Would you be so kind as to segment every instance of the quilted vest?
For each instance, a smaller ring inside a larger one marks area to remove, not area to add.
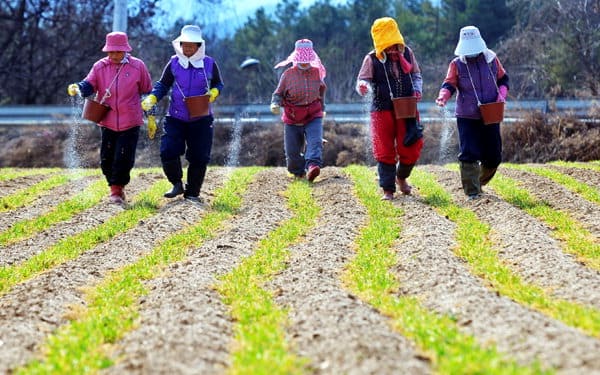
[[[399,62],[394,62],[387,58],[384,64],[375,56],[375,52],[371,52],[370,56],[372,60],[373,68],[373,78],[374,88],[373,99],[371,107],[371,111],[393,110],[393,105],[390,96],[390,86],[393,97],[405,97],[414,95],[412,83],[409,74],[405,74],[402,70]],[[398,71],[400,72],[400,77],[396,78],[392,72],[392,64],[397,64]],[[409,63],[412,63],[408,47],[405,47],[404,56]],[[390,84],[388,87],[388,81],[386,78],[386,71]]]
[[[488,65],[483,54],[480,54],[476,59],[468,59],[466,64],[462,62],[457,58],[453,59],[457,67],[458,81],[457,87],[458,91],[455,114],[458,117],[477,119],[481,118],[478,106],[477,97],[482,104],[496,101],[498,93],[496,83],[498,68],[495,60]]]

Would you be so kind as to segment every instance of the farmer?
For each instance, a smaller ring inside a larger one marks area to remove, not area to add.
[[[324,81],[326,70],[313,48],[313,43],[308,39],[301,39],[295,42],[295,49],[286,59],[278,63],[275,68],[283,67],[292,62],[292,66],[285,70],[281,76],[277,87],[272,95],[270,109],[273,114],[280,114],[283,106],[282,122],[284,122],[284,145],[286,158],[287,170],[297,178],[305,178],[312,183],[319,174],[322,167],[323,127],[324,95],[326,88]]]
[[[96,92],[96,100],[110,106],[110,110],[97,122],[101,129],[101,140],[100,161],[101,169],[110,187],[110,202],[120,204],[125,202],[124,187],[130,182],[130,172],[134,165],[136,151],[140,128],[143,123],[143,114],[140,108],[141,95],[151,91],[152,85],[150,74],[143,61],[130,55],[131,47],[128,42],[128,36],[122,32],[112,32],[107,34],[105,44],[102,50],[107,56],[97,61],[83,81],[68,85],[68,94],[73,97],[79,93],[84,98]]]
[[[372,135],[372,150],[377,163],[380,186],[383,190],[382,200],[393,200],[397,184],[401,192],[406,195],[411,194],[411,186],[406,181],[420,156],[423,145],[422,132],[418,111],[412,118],[396,118],[392,98],[405,97],[414,97],[420,101],[422,90],[422,79],[419,66],[412,50],[406,45],[395,20],[388,17],[375,19],[371,29],[371,33],[375,49],[365,56],[357,78],[356,90],[362,96],[372,94],[370,131]]]
[[[217,64],[213,58],[205,54],[206,45],[199,27],[194,25],[187,25],[182,28],[180,35],[172,43],[175,53],[166,64],[161,77],[154,85],[152,92],[142,102],[142,109],[149,111],[171,90],[169,107],[164,126],[164,133],[161,138],[160,153],[163,170],[167,178],[173,184],[172,189],[163,195],[169,199],[181,195],[190,202],[201,203],[199,195],[210,159],[213,139],[213,115],[209,103],[214,102],[221,92],[223,85]],[[182,182],[183,172],[180,156],[184,155],[189,164],[187,170],[187,181],[185,188]],[[198,99],[204,98],[208,99],[197,106],[191,105]]]
[[[478,107],[478,103],[504,102],[508,91],[509,79],[502,65],[493,51],[488,49],[477,27],[467,26],[460,29],[459,40],[454,53],[457,57],[450,62],[447,74],[436,100],[437,105],[444,106],[453,93],[457,91],[456,106],[455,114],[459,133],[459,153],[458,157],[462,184],[464,192],[470,200],[478,198],[482,192],[481,186],[487,184],[493,177],[501,161],[501,154],[502,148],[499,122],[485,125]]]

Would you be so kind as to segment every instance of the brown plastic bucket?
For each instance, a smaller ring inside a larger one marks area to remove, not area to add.
[[[497,124],[503,121],[504,107],[505,102],[492,102],[494,103],[480,104],[479,108],[482,118],[485,125]]]
[[[84,103],[83,111],[82,116],[83,118],[96,123],[100,122],[105,116],[110,109],[110,107],[90,99],[86,99]]]
[[[417,97],[411,96],[413,97],[404,97],[392,98],[394,108],[395,118],[397,119],[412,118],[416,118],[417,101]]]
[[[209,101],[210,95],[205,95],[191,96],[185,98],[185,103],[191,118],[206,116],[209,114]]]

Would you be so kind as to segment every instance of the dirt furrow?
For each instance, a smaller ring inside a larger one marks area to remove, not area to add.
[[[400,259],[397,269],[403,294],[413,295],[421,299],[425,307],[443,314],[456,317],[460,330],[474,336],[481,345],[495,344],[499,350],[523,364],[530,364],[539,358],[545,366],[552,366],[567,374],[593,373],[600,372],[600,341],[583,334],[577,330],[522,306],[486,287],[485,282],[469,273],[467,265],[453,254],[455,225],[417,198],[405,197],[397,203],[405,212],[402,218],[402,240],[397,250]]]
[[[572,167],[566,167],[549,164],[547,166],[555,169],[562,173],[570,176],[578,180],[583,183],[587,184],[596,188],[596,189],[600,189],[600,172],[588,169]]]
[[[502,174],[519,181],[520,185],[528,191],[534,196],[550,204],[554,209],[566,212],[572,217],[577,220],[592,234],[598,239],[600,239],[600,206],[585,199],[557,183],[547,178],[528,172],[506,168],[501,168]]]
[[[30,175],[2,181],[0,181],[0,198],[8,196],[42,181],[50,176],[50,174],[37,174],[35,175]]]
[[[103,199],[99,204],[73,216],[70,220],[56,224],[44,231],[37,234],[32,237],[8,246],[0,246],[0,252],[2,252],[2,257],[0,260],[0,266],[11,265],[25,260],[39,253],[63,239],[93,228],[123,210],[122,206],[109,203],[107,199]],[[127,187],[126,191],[128,202],[137,194],[145,189],[157,180],[164,177],[157,174],[141,174],[138,178],[133,178],[131,182]],[[74,189],[76,194],[86,187]],[[107,198],[108,196],[108,186],[107,188]],[[42,215],[43,211],[38,213]]]
[[[309,359],[312,372],[318,374],[363,374],[378,373],[385,374],[400,373],[421,374],[430,372],[428,363],[419,357],[412,343],[391,329],[387,320],[371,307],[345,291],[339,278],[344,266],[354,254],[352,244],[366,220],[366,211],[353,194],[352,183],[339,168],[326,168],[314,186],[313,193],[322,211],[316,227],[310,231],[305,241],[292,247],[292,256],[288,267],[270,285],[276,292],[278,304],[289,307],[291,324],[288,330],[288,335],[298,354]]]
[[[217,281],[217,276],[225,274],[237,266],[242,258],[251,255],[257,242],[290,216],[282,193],[289,181],[283,168],[273,168],[267,171],[260,172],[245,194],[240,214],[228,224],[224,232],[200,247],[190,252],[187,260],[170,267],[163,277],[148,282],[147,286],[152,292],[142,300],[139,329],[129,334],[119,343],[114,357],[123,359],[105,372],[111,374],[141,374],[156,373],[203,374],[222,373],[229,365],[229,354],[232,341],[232,322],[226,306],[222,303],[219,294],[211,288]]]
[[[157,242],[186,225],[197,220],[204,211],[202,206],[196,205],[177,197],[161,208],[157,214],[146,219],[134,228],[86,252],[74,260],[56,267],[31,280],[16,286],[12,291],[0,299],[0,340],[3,344],[0,354],[0,373],[3,373],[32,359],[45,336],[67,321],[64,316],[69,310],[68,305],[85,305],[81,288],[95,284],[108,272],[131,263],[152,249]],[[213,172],[209,171],[207,180],[217,182],[222,178],[212,178]],[[207,190],[213,190],[216,186],[212,183],[207,183]]]
[[[15,210],[0,212],[0,230],[5,230],[18,221],[30,219],[34,218],[48,211],[62,202],[71,198],[92,183],[97,177],[88,176],[83,178],[63,184],[43,193],[31,203],[27,204],[25,207],[21,207]]]
[[[494,241],[503,247],[499,250],[499,257],[505,261],[508,265],[526,281],[541,286],[557,297],[600,308],[600,273],[584,266],[576,261],[575,257],[562,251],[560,243],[551,236],[551,231],[545,224],[496,196],[490,188],[485,188],[486,194],[478,200],[471,202],[466,201],[460,185],[459,172],[448,171],[440,167],[429,166],[428,170],[436,173],[439,182],[453,195],[454,202],[473,210],[480,219],[491,226]]]

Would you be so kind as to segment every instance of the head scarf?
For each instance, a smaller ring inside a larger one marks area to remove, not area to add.
[[[205,44],[200,28],[194,25],[185,25],[182,29],[179,37],[172,41],[172,45],[178,58],[178,61],[181,66],[187,69],[190,63],[196,68],[204,68]],[[181,45],[182,42],[201,43],[197,51],[192,56],[188,57],[184,55]]]
[[[307,63],[319,70],[319,75],[322,81],[326,75],[326,70],[321,61],[319,57],[316,53],[313,48],[313,43],[308,39],[300,39],[295,42],[295,48],[293,52],[284,60],[276,64],[273,68],[277,68],[285,66],[291,63],[295,66],[300,63]]]
[[[384,17],[375,20],[371,28],[371,33],[376,53],[377,58],[382,59],[384,58],[383,51],[389,47],[398,44],[404,46],[404,40],[396,22],[393,18],[388,17]]]

